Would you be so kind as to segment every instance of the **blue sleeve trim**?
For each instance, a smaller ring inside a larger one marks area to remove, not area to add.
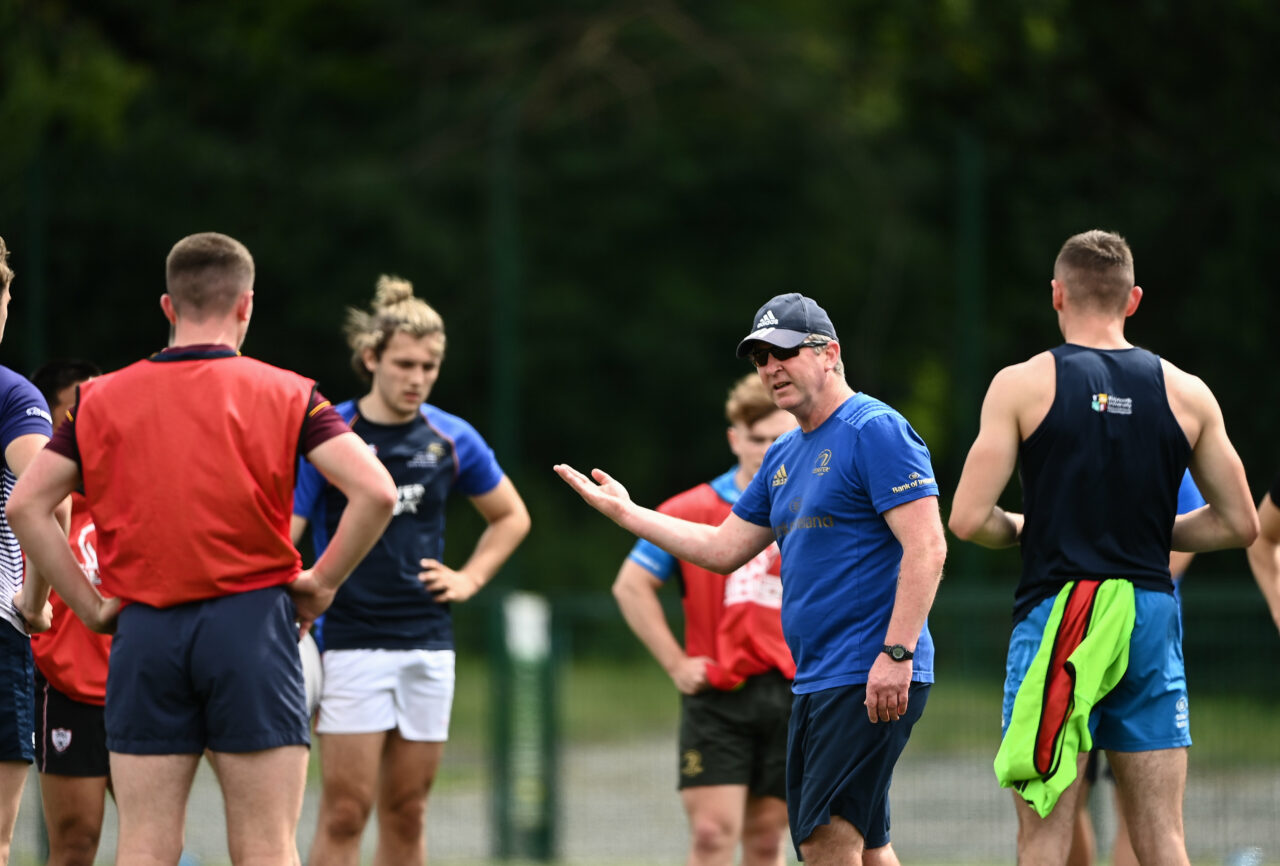
[[[678,569],[678,560],[669,553],[644,539],[638,539],[628,556],[628,560],[636,563],[654,575],[657,579],[665,581],[676,574]]]
[[[431,426],[454,444],[457,472],[454,487],[458,492],[470,497],[479,496],[492,491],[504,479],[504,474],[492,450],[474,427],[464,420],[429,404],[423,404],[421,412]]]

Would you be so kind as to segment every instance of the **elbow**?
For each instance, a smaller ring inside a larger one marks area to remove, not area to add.
[[[531,517],[526,507],[522,504],[518,512],[513,516],[512,523],[513,531],[516,537],[518,543],[524,540],[528,535],[531,529],[532,522]]]
[[[972,540],[976,534],[981,524],[962,512],[953,510],[949,516],[947,525],[952,534],[962,540]]]
[[[5,506],[5,516],[9,524],[16,534],[20,535],[25,527],[29,512],[29,503],[21,494],[21,490],[15,490]]]
[[[1251,546],[1258,538],[1260,534],[1260,523],[1255,512],[1249,512],[1246,519],[1242,521],[1238,528],[1238,546],[1247,547]]]
[[[398,491],[392,482],[378,485],[369,492],[370,507],[381,517],[389,521],[393,515],[398,502]],[[390,482],[389,475],[387,481]]]

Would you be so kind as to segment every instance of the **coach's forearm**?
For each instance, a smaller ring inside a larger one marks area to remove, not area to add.
[[[719,531],[720,527],[687,521],[630,503],[615,521],[626,530],[653,543],[677,558],[719,574],[730,574],[757,553],[758,549],[744,550]]]
[[[891,645],[901,644],[913,650],[923,629],[941,579],[945,557],[945,545],[940,549],[933,547],[904,553],[900,568],[894,606],[884,643]]]

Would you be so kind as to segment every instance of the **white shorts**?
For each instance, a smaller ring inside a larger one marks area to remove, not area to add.
[[[447,740],[455,682],[455,652],[451,650],[410,650],[354,649],[326,651],[322,656],[324,673],[319,716],[316,728],[317,733],[350,734],[371,733],[397,729],[405,740],[442,743]]]
[[[299,641],[299,649],[302,665],[308,719],[314,717],[322,693],[323,673],[321,654],[312,634],[309,630]]]

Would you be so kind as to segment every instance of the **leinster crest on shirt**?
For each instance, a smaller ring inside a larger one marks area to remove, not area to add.
[[[54,728],[50,733],[51,742],[57,752],[61,753],[66,751],[70,745],[72,740],[72,733],[69,729],[63,728]]]

